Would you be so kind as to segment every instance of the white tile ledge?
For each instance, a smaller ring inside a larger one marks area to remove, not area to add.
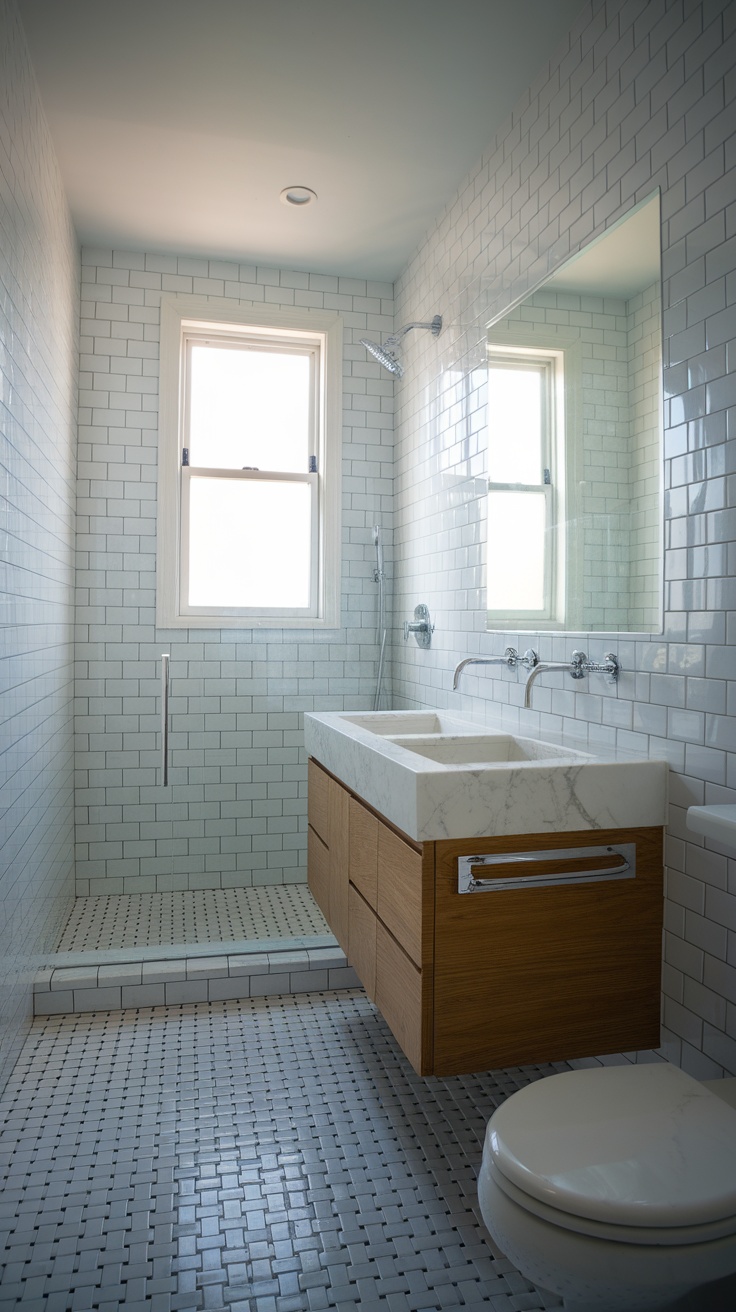
[[[358,987],[359,981],[333,937],[324,935],[305,940],[308,945],[300,948],[294,939],[265,944],[248,943],[189,945],[189,953],[149,955],[157,949],[137,949],[138,961],[130,961],[133,949],[124,950],[125,961],[110,962],[108,952],[99,955],[106,961],[89,962],[91,954],[59,954],[37,976],[34,986],[34,1013],[39,1016],[153,1006],[221,1001],[231,999]],[[54,967],[63,958],[65,964]],[[223,952],[224,946],[235,951]]]
[[[91,952],[67,952],[54,954],[46,959],[46,969],[55,969],[130,964],[142,962],[169,961],[210,956],[249,956],[254,954],[334,949],[338,946],[332,934],[294,936],[282,938],[230,940],[208,943],[157,945],[107,949]]]
[[[689,830],[736,851],[736,804],[725,804],[721,805],[694,806],[687,808],[686,825]]]

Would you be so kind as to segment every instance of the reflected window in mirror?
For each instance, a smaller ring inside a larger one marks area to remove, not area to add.
[[[661,630],[662,563],[661,326],[659,196],[650,199],[558,271],[488,328],[488,628],[516,631],[657,632]]]
[[[487,600],[489,617],[548,623],[559,618],[563,600],[560,585],[564,570],[564,501],[558,473],[564,470],[563,354],[558,351],[542,351],[488,344],[488,551]]]

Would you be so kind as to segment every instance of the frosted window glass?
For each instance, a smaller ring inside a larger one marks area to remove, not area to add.
[[[540,370],[490,365],[488,375],[489,473],[490,481],[498,483],[540,484],[542,480],[542,379]]]
[[[310,356],[306,354],[242,348],[193,344],[191,348],[190,381],[189,461],[192,466],[241,469],[246,466],[281,472],[307,472],[308,466],[310,423]]]
[[[545,606],[544,586],[545,574],[545,493],[492,491],[488,498],[488,608],[493,611],[509,614],[520,611],[543,611]]]
[[[189,606],[307,608],[310,603],[310,569],[311,489],[309,483],[240,479],[196,477],[190,478]]]

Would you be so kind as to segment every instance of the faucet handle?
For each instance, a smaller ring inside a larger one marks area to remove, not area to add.
[[[571,666],[570,673],[572,678],[577,679],[582,679],[585,675],[590,664],[587,660],[586,653],[580,650],[573,650],[571,661]]]

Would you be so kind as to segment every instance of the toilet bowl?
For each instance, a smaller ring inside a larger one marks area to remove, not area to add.
[[[667,1063],[577,1070],[545,1078],[515,1093],[494,1113],[487,1128],[478,1187],[480,1209],[489,1232],[508,1259],[531,1281],[563,1297],[566,1312],[655,1312],[670,1307],[687,1293],[736,1273],[736,1108],[726,1101],[735,1097],[736,1080],[713,1082],[722,1096]]]

